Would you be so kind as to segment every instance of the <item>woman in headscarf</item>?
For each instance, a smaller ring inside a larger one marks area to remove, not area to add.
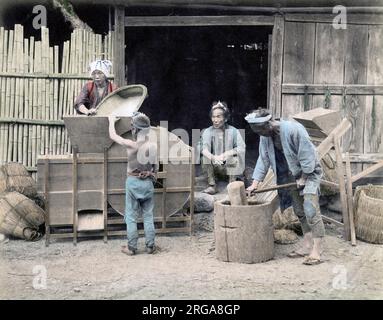
[[[90,76],[92,77],[92,81],[88,81],[83,87],[80,93],[76,99],[74,107],[77,113],[77,114],[92,115],[96,113],[97,107],[100,102],[109,94],[118,88],[107,79],[110,75],[112,64],[109,60],[97,60],[92,62],[89,66]]]

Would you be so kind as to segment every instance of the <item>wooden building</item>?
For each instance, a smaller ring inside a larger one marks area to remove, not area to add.
[[[383,8],[378,1],[330,1],[216,0],[162,1],[77,0],[71,3],[84,21],[96,21],[91,10],[105,10],[107,19],[104,23],[107,31],[110,27],[114,30],[114,73],[117,84],[142,83],[148,87],[149,97],[142,109],[158,124],[162,120],[169,120],[169,130],[177,128],[203,128],[209,125],[208,111],[213,100],[218,99],[226,100],[232,111],[232,122],[241,128],[247,128],[243,118],[251,108],[268,107],[278,116],[287,118],[296,113],[319,107],[341,110],[342,115],[352,121],[352,130],[343,142],[343,150],[350,152],[354,173],[383,158],[383,69],[381,62],[383,55]],[[257,140],[247,131],[246,140],[249,150],[257,148]],[[23,3],[31,5],[38,2],[30,0]]]

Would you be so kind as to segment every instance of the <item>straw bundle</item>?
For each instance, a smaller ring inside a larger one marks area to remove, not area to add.
[[[356,231],[356,236],[360,239],[372,243],[383,244],[383,186],[378,186],[369,185],[365,186],[356,187],[354,212]]]
[[[3,193],[0,197],[0,233],[28,240],[35,240],[41,237],[41,234],[37,231],[40,225],[44,223],[44,212],[33,201],[22,195],[15,192]]]
[[[279,244],[290,244],[294,243],[298,241],[298,237],[296,233],[292,230],[284,229],[277,229],[279,230],[274,230],[274,242],[278,243]]]
[[[272,218],[273,224],[275,229],[287,229],[299,231],[301,228],[300,223],[298,218],[295,214],[292,207],[288,207],[282,214],[279,208],[273,215]]]
[[[6,194],[5,198],[9,204],[16,210],[20,217],[22,217],[26,221],[32,226],[37,228],[44,223],[45,219],[45,215],[43,210],[33,201],[21,194],[16,192],[12,192]]]
[[[36,186],[35,182],[27,170],[22,164],[18,163],[8,163],[0,166],[0,192],[10,192],[15,191],[20,193],[28,197],[32,198],[36,196],[37,192]]]

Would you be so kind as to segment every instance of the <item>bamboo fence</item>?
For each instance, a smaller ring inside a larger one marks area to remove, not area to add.
[[[113,61],[113,31],[104,36],[81,29],[77,29],[72,32],[70,40],[66,41],[61,46],[50,46],[48,28],[41,28],[41,39],[24,38],[23,25],[15,25],[14,30],[6,30],[0,27],[0,164],[11,162],[20,162],[35,175],[37,159],[38,155],[50,155],[67,154],[71,152],[71,145],[62,118],[63,116],[74,114],[74,101],[85,82],[89,79],[88,68],[89,63],[96,59],[108,59]]]

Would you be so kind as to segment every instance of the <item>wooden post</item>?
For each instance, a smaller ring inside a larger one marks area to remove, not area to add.
[[[284,18],[280,15],[275,16],[275,20],[272,37],[272,46],[271,63],[270,86],[270,90],[269,109],[271,109],[273,113],[274,117],[280,117],[282,114],[282,106],[281,102],[282,96],[282,81],[283,59],[284,33]]]
[[[108,185],[108,178],[107,174],[108,172],[107,168],[108,164],[108,149],[106,146],[104,149],[103,168],[103,206],[104,226],[104,243],[107,243],[107,212],[107,203]]]
[[[162,224],[161,228],[164,229],[166,228],[166,196],[167,178],[165,175],[163,179],[163,184],[162,188],[163,190],[162,194],[161,209],[162,220]],[[167,172],[167,165],[163,164],[163,172]]]
[[[270,88],[271,80],[270,82],[271,71],[272,47],[272,35],[269,35],[268,38],[268,64],[267,83],[267,106],[270,107]]]
[[[195,165],[194,167],[195,159],[194,150],[192,147],[191,152],[191,157],[190,176],[190,184],[191,182],[190,191],[190,235],[192,236],[194,232],[194,202],[195,182]]]
[[[50,228],[49,209],[49,160],[47,157],[45,160],[44,170],[45,168],[44,177],[44,183],[45,203],[45,215],[46,213],[45,220],[45,226],[46,238],[45,245],[49,247],[50,237]]]
[[[340,140],[338,136],[334,137],[334,144],[336,156],[336,166],[339,182],[340,197],[341,201],[342,208],[342,212],[344,227],[344,237],[346,241],[350,241],[350,225],[349,218],[347,201],[346,190],[344,175],[344,170],[343,161],[340,148]]]
[[[118,87],[125,85],[125,8],[122,6],[115,6],[115,28],[114,37],[115,35],[114,44],[114,56],[113,60],[114,68],[114,73],[115,77],[114,82]]]
[[[78,220],[77,195],[78,191],[77,184],[77,147],[73,145],[73,154],[72,175],[72,201],[73,221],[73,244],[76,245],[77,243],[77,238]]]
[[[356,246],[356,237],[354,221],[353,194],[352,186],[351,169],[349,154],[347,151],[346,156],[346,167],[347,187],[347,194],[348,210],[350,223],[351,243],[354,246]]]

